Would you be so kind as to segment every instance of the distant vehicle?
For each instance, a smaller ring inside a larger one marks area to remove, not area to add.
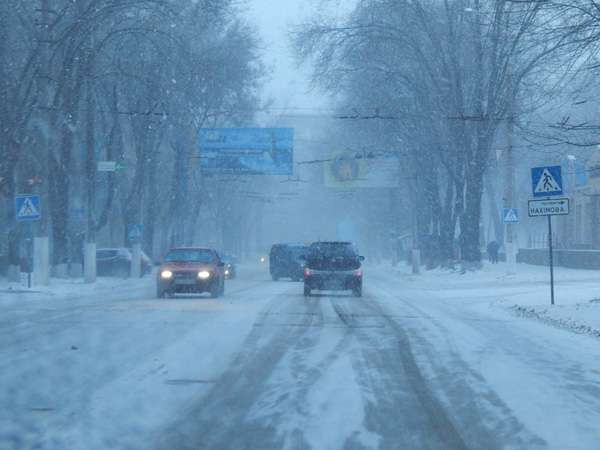
[[[359,255],[353,244],[349,242],[334,241],[332,242],[317,242],[312,244],[309,249],[304,270],[304,296],[310,296],[313,290],[351,290],[355,296],[362,297],[363,277],[361,262],[365,258]]]
[[[234,279],[237,275],[237,268],[238,260],[235,256],[227,254],[223,254],[221,257],[222,262],[225,264],[224,269],[225,279]]]
[[[130,275],[131,271],[131,265],[133,257],[130,249],[126,248],[100,248],[96,250],[96,265],[97,275],[102,276],[119,276],[126,277]],[[152,272],[152,262],[148,256],[142,250],[141,259],[141,276]]]
[[[212,298],[217,298],[224,294],[225,286],[224,264],[216,251],[212,249],[204,248],[188,247],[190,248],[175,248],[170,250],[165,257],[157,273],[157,298],[171,297],[178,293],[199,293],[208,292]]]
[[[290,278],[294,281],[298,281],[302,280],[306,254],[308,251],[308,246],[299,244],[276,244],[271,247],[269,258],[269,268],[272,279],[276,281],[280,278]]]

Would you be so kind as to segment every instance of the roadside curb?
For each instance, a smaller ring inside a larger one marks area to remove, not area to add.
[[[514,304],[514,305],[508,308],[514,315],[525,318],[534,320],[577,334],[588,335],[595,338],[600,338],[600,329],[591,326],[576,320],[568,318],[553,317],[546,308],[542,309],[538,309],[534,307],[528,307]]]

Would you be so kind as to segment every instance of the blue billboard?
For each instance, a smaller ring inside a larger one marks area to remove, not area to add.
[[[199,130],[199,156],[201,168],[206,172],[237,174],[274,175],[293,175],[293,150],[294,130],[290,128],[204,128]]]

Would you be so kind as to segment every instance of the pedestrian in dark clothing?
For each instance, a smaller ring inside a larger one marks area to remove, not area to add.
[[[499,245],[497,241],[491,241],[487,246],[488,260],[493,264],[497,264],[498,262]]]

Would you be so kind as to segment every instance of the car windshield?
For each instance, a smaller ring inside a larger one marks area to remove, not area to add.
[[[175,249],[177,250],[172,250],[167,254],[165,258],[165,262],[190,262],[211,263],[215,261],[215,257],[214,253],[208,250],[196,249]]]
[[[356,257],[357,253],[353,246],[348,243],[320,243],[313,245],[310,249],[310,255],[313,256],[317,255],[325,258],[342,257]]]
[[[354,270],[359,268],[361,264],[355,249],[351,244],[343,243],[320,243],[311,246],[307,260],[307,266],[313,269],[320,270]]]

